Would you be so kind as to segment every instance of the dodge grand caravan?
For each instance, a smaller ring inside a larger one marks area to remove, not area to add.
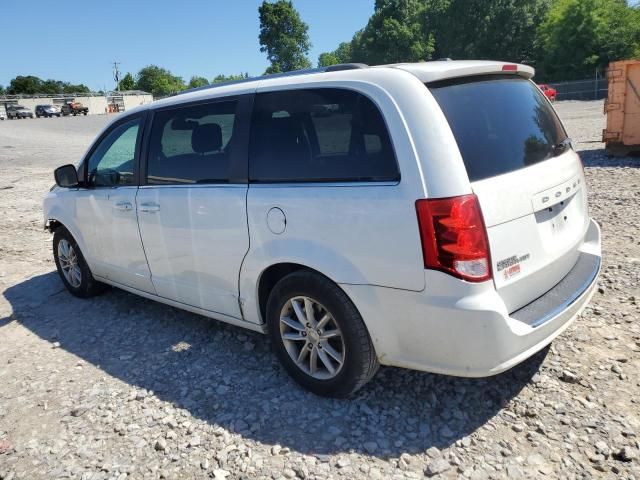
[[[438,61],[373,67],[351,63],[318,71],[259,78],[192,91],[146,105],[119,116],[103,130],[77,167],[66,165],[55,170],[56,184],[43,202],[46,226],[53,234],[53,255],[62,280],[72,294],[86,298],[111,285],[160,302],[270,335],[278,359],[297,382],[317,394],[346,397],[371,379],[381,364],[467,377],[490,376],[510,368],[546,346],[569,325],[591,298],[600,268],[600,230],[588,214],[586,185],[581,162],[552,106],[531,79],[535,71],[528,66],[485,61]]]

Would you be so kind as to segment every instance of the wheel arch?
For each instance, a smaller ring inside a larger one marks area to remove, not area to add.
[[[337,286],[344,292],[351,302],[355,304],[346,291],[341,287],[339,283],[323,272],[304,264],[293,262],[279,262],[270,265],[263,270],[258,277],[257,286],[257,305],[261,323],[265,325],[266,319],[266,307],[269,296],[276,284],[283,278],[292,273],[303,270],[315,273],[323,277]]]
[[[44,228],[53,234],[57,230],[62,227],[68,231],[74,239],[78,245],[87,262],[92,266],[87,256],[87,247],[84,236],[82,235],[81,230],[73,219],[64,215],[64,211],[55,205],[50,211],[48,211],[45,217],[46,221],[45,222]]]

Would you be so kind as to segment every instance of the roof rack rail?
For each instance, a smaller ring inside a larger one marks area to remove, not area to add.
[[[347,70],[369,68],[368,65],[361,63],[346,63],[344,64],[339,64],[326,67],[311,68],[279,73],[265,75],[217,83],[185,90],[177,93],[178,95],[230,85],[235,85],[260,80],[305,75],[309,74]]]
[[[327,72],[339,71],[357,69],[362,69],[369,68],[369,65],[362,63],[344,63],[342,64],[337,64],[326,67],[325,70]]]
[[[226,81],[185,90],[177,93],[178,95],[216,88],[224,86],[241,84],[259,80],[295,76],[316,73],[320,73],[326,70],[322,67],[318,68],[304,69],[258,76],[235,80]]]

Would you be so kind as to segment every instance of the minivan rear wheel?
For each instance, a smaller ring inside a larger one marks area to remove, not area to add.
[[[373,345],[360,314],[345,293],[334,283],[318,273],[303,270],[288,275],[276,284],[269,297],[266,308],[268,328],[276,355],[292,378],[303,387],[319,395],[331,397],[347,397],[359,389],[375,375],[379,366]]]
[[[86,298],[97,295],[109,287],[105,284],[95,280],[84,258],[80,249],[75,240],[68,230],[64,227],[60,226],[55,231],[53,239],[53,251],[55,263],[59,274],[65,286],[69,292],[78,297],[82,298]]]

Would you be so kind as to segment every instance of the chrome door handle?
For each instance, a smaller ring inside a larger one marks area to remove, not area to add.
[[[115,204],[114,207],[116,210],[125,211],[129,211],[133,209],[132,204],[129,202],[119,202]]]
[[[160,210],[160,205],[156,203],[148,202],[150,203],[144,203],[140,204],[138,210],[141,212],[153,213],[156,212]]]

